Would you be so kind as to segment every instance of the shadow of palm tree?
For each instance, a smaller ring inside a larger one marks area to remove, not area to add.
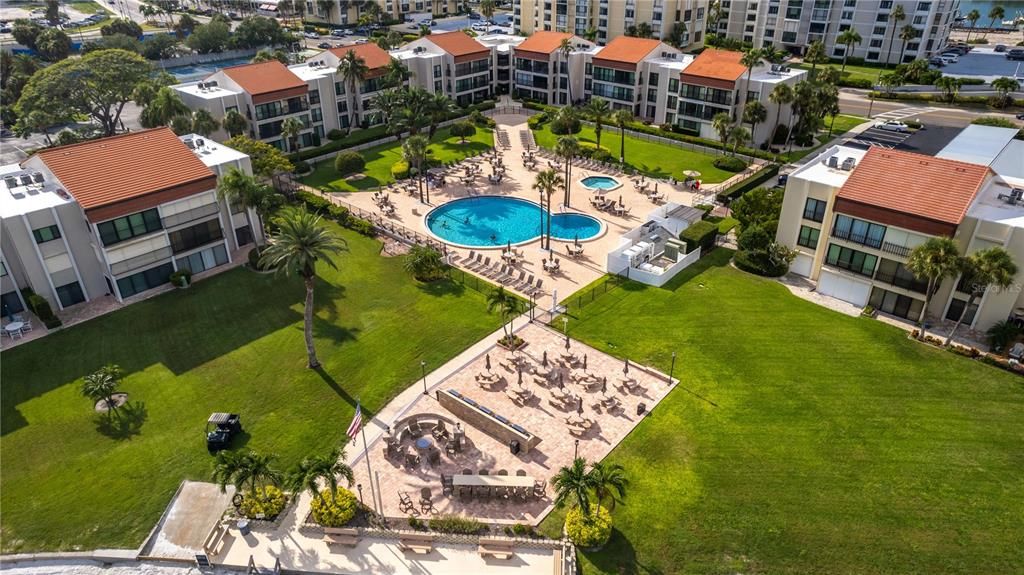
[[[113,439],[121,440],[130,438],[140,434],[142,425],[148,417],[148,410],[143,402],[127,402],[115,410],[96,415],[96,429],[102,434]]]

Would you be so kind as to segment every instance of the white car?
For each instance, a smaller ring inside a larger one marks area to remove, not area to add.
[[[957,63],[959,59],[958,55],[954,53],[943,53],[940,57],[946,64]]]
[[[472,30],[480,32],[485,31],[488,29],[488,25],[481,23],[477,23],[472,25]]]
[[[315,32],[304,32],[304,37],[308,39],[318,39],[321,37]]]
[[[875,124],[875,128],[883,130],[898,132],[909,132],[909,127],[905,123],[898,121],[892,120],[882,122]]]

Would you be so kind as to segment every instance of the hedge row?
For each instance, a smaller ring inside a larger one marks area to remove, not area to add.
[[[723,203],[728,203],[738,198],[749,191],[755,189],[765,182],[777,175],[780,169],[779,164],[771,164],[756,175],[743,181],[739,182],[716,194],[717,200]]]
[[[352,215],[348,209],[334,204],[325,198],[309,192],[301,191],[296,193],[296,198],[312,211],[317,212],[345,227],[366,236],[374,236],[374,225],[369,221]]]
[[[884,92],[874,91],[870,95],[877,99],[883,99],[905,101],[910,101],[939,102],[948,103],[948,99],[942,94],[916,93],[909,93],[899,92],[888,94]],[[980,104],[987,105],[991,97],[978,95],[974,96],[957,95],[953,103],[964,104]],[[1011,106],[1024,107],[1024,99],[1014,99]]]
[[[708,248],[714,245],[714,241],[718,234],[718,227],[716,224],[703,220],[691,224],[681,232],[679,238],[687,244],[687,253],[693,252],[697,247]]]

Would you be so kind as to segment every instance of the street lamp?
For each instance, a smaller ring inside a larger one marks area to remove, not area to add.
[[[672,385],[674,371],[674,367],[676,359],[676,352],[673,351],[671,355],[671,364],[669,378],[669,384]]]
[[[428,395],[427,385],[426,380],[426,374],[425,370],[426,362],[422,360],[420,363],[421,367],[423,384],[424,389],[423,394]]]
[[[360,504],[364,506],[363,500],[362,487],[361,483],[357,484],[357,488],[359,496]]]
[[[574,460],[578,458],[578,453],[579,439],[575,439],[574,442]]]

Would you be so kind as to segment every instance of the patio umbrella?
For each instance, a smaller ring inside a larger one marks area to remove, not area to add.
[[[587,368],[587,356],[585,353],[583,357],[583,363],[582,361],[583,366],[583,370],[586,372]]]
[[[523,381],[522,370],[518,368],[517,369],[517,382],[520,387],[524,386],[523,385]]]
[[[623,199],[622,195],[620,194],[618,203],[619,203],[620,206],[624,206]]]
[[[565,349],[568,351],[570,348],[570,342],[568,337],[566,334],[565,339]]]
[[[580,416],[582,416],[584,412],[583,402],[582,395],[579,399],[578,407],[577,412]]]
[[[564,388],[563,375],[561,372],[559,372],[558,381],[559,388],[562,389]]]
[[[601,391],[602,393],[606,393],[607,389],[607,377],[604,377],[602,381],[602,386]]]
[[[656,180],[654,187],[654,192],[657,193],[658,189],[658,183]]]
[[[574,239],[574,243],[577,248],[580,244],[579,243],[579,239],[578,234],[576,234]]]
[[[491,363],[490,359],[489,354],[485,354],[485,367],[488,372],[492,371],[491,370]]]
[[[623,373],[628,375],[629,369],[629,362],[628,357],[625,361],[623,372]]]
[[[682,173],[685,175],[692,178],[696,178],[700,176],[701,172],[694,170],[687,170]]]
[[[548,361],[547,356],[547,352],[548,351],[544,350],[542,358],[542,366],[547,367]]]

